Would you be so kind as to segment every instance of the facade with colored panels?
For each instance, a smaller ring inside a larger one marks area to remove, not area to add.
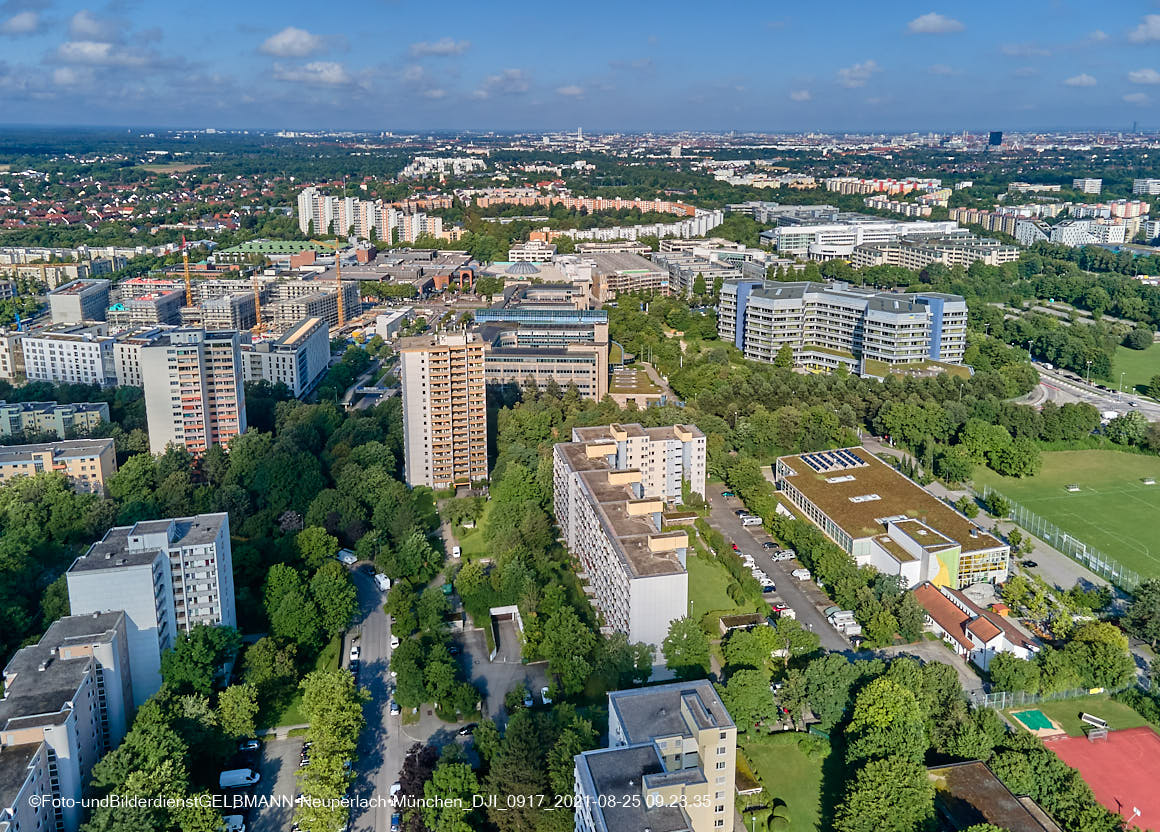
[[[1000,583],[1009,576],[1010,547],[987,532],[861,447],[780,457],[774,468],[778,490],[788,501],[852,557],[858,565],[869,565],[881,572],[899,576],[907,587],[926,581],[957,590],[978,583]]]
[[[181,445],[195,455],[200,455],[214,445],[224,445],[247,428],[239,334],[235,331],[210,331],[182,328],[163,333],[140,349],[140,367],[144,388],[151,453],[162,453],[170,443]]]
[[[476,333],[467,333],[421,336],[402,340],[399,345],[401,390],[403,408],[406,481],[410,486],[425,485],[438,490],[487,479],[487,439],[485,343]]]
[[[64,440],[58,442],[0,446],[0,486],[17,477],[32,476],[47,471],[54,471],[65,475],[74,489],[85,493],[104,494],[108,480],[117,469],[114,439],[109,438]]]

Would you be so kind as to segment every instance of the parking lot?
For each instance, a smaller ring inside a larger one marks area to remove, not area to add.
[[[261,756],[258,768],[261,778],[254,791],[257,796],[269,797],[274,796],[292,798],[298,793],[296,775],[303,738],[270,739],[262,743]],[[292,822],[293,811],[289,806],[269,805],[259,810],[251,811],[246,819],[247,829],[256,832],[287,832]]]

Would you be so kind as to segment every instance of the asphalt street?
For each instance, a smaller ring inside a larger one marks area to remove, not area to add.
[[[296,775],[303,738],[272,739],[262,743],[261,758],[258,768],[261,778],[254,791],[256,796],[267,798],[274,797],[292,799],[298,792]],[[293,809],[286,805],[268,805],[254,809],[249,814],[246,827],[253,832],[284,832],[290,828],[293,818]]]
[[[1096,386],[1066,375],[1057,370],[1046,370],[1041,363],[1034,365],[1040,376],[1040,400],[1033,403],[1042,404],[1046,399],[1060,404],[1070,402],[1088,402],[1102,412],[1113,411],[1124,413],[1135,410],[1151,421],[1160,421],[1160,404],[1146,397],[1126,391],[1122,393],[1114,389],[1109,391],[1101,390]]]
[[[728,488],[720,484],[712,484],[708,487],[711,506],[709,524],[724,535],[727,542],[734,543],[744,552],[751,555],[758,566],[773,579],[778,595],[795,613],[800,622],[819,636],[822,648],[834,651],[849,651],[853,645],[828,623],[821,610],[832,603],[812,581],[800,581],[790,576],[792,571],[803,566],[796,560],[775,562],[761,544],[772,539],[761,526],[743,526],[734,512],[745,505],[738,499],[722,497],[722,492]]]

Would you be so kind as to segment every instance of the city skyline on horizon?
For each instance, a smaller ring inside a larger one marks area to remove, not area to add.
[[[304,3],[274,4],[264,0],[241,6],[208,0],[194,21],[177,8],[116,0],[95,6],[69,0],[5,0],[0,3],[0,100],[10,125],[242,129],[443,131],[467,125],[481,132],[557,131],[583,126],[595,132],[918,132],[1096,130],[1116,132],[1160,127],[1160,4],[1140,2],[1098,8],[1065,0],[1043,0],[1012,6],[991,1],[965,10],[933,2],[870,7],[844,0],[817,11],[739,3],[716,16],[698,15],[695,26],[672,5],[591,3],[584,13],[520,3],[505,4],[505,11],[454,2],[437,19],[428,8],[404,0],[366,4],[347,20],[328,24]]]

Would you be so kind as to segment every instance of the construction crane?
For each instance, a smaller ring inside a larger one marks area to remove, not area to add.
[[[255,326],[250,330],[254,334],[263,334],[267,326],[262,322],[260,302],[260,287],[256,275],[252,280],[252,285],[255,303],[255,315],[256,321]]]
[[[337,300],[337,311],[338,327],[341,329],[345,324],[345,318],[341,279],[340,252],[342,245],[340,241],[325,241],[313,240],[312,242],[334,251],[335,255]]]
[[[186,306],[193,306],[190,269],[189,268],[188,244],[184,235],[182,237],[182,256],[184,271],[184,278],[186,294]]]

